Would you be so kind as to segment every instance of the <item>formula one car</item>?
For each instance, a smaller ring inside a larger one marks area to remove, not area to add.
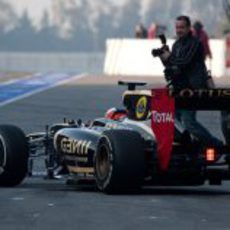
[[[80,181],[93,181],[99,190],[106,193],[113,193],[138,189],[145,185],[203,185],[207,180],[211,184],[221,184],[222,180],[230,180],[230,142],[220,146],[208,145],[193,137],[174,116],[176,109],[219,110],[228,108],[230,100],[230,89],[195,90],[187,89],[177,92],[167,89],[136,90],[136,86],[142,86],[146,83],[124,82],[118,83],[129,87],[123,94],[123,102],[125,109],[109,109],[103,118],[98,118],[86,124],[80,120],[74,121],[69,121],[65,119],[63,123],[47,126],[45,132],[33,133],[26,135],[17,127],[10,125],[0,125],[0,186],[16,186],[28,175],[33,175],[33,161],[40,156],[45,157],[45,163],[48,179],[56,176],[58,167],[66,170],[70,177]],[[230,127],[227,121],[225,132],[229,135]]]

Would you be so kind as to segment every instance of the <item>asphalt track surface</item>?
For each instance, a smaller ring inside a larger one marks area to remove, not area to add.
[[[222,186],[180,187],[157,187],[145,188],[141,194],[111,195],[105,195],[97,192],[93,186],[81,188],[66,185],[64,180],[52,181],[37,178],[27,178],[20,186],[13,188],[0,188],[0,230],[41,230],[88,229],[102,230],[119,229],[168,229],[172,230],[185,229],[217,229],[230,229],[230,182],[224,182]],[[81,118],[85,121],[103,115],[105,110],[112,106],[121,107],[121,94],[124,88],[116,86],[116,81],[122,77],[111,78],[98,76],[89,76],[40,93],[4,106],[0,108],[0,123],[11,123],[19,126],[27,133],[35,131],[44,131],[44,125],[62,121],[63,117],[72,118]],[[200,119],[221,139],[221,135],[218,125],[219,113],[205,113],[200,115]],[[162,80],[147,79],[155,86],[162,85]],[[226,79],[217,83],[223,85],[229,84]]]

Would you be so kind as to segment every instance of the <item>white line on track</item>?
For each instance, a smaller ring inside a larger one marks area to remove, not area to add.
[[[54,88],[58,86],[66,83],[69,82],[76,80],[78,80],[88,75],[86,74],[88,73],[84,73],[77,75],[67,79],[62,80],[57,82],[52,85],[45,86],[36,90],[34,90],[31,92],[26,93],[20,96],[16,96],[16,97],[5,101],[0,103],[0,107],[1,107],[14,102],[31,96],[38,93]],[[23,79],[18,80],[17,78],[17,80],[13,80],[2,84],[0,85],[5,85],[17,82],[17,81],[19,82]],[[28,78],[28,76],[27,75],[24,79]]]

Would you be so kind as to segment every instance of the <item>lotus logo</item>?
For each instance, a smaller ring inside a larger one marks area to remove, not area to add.
[[[172,90],[169,91],[169,95],[172,96],[189,98],[194,97],[207,97],[211,98],[215,97],[220,98],[218,97],[229,98],[230,96],[230,89],[191,89],[187,88],[182,90],[178,92],[175,92]]]
[[[137,119],[141,119],[146,115],[147,105],[147,101],[148,103],[147,98],[148,97],[143,96],[137,101],[136,108],[136,115]]]

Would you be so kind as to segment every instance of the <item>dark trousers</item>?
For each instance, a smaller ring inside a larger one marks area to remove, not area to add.
[[[229,145],[230,145],[230,111],[221,111],[221,126],[223,134],[225,138],[226,143]]]
[[[210,134],[210,132],[197,121],[196,116],[197,111],[179,110],[176,113],[176,119],[178,119],[182,124],[186,130],[190,132],[190,134],[197,139],[207,145],[214,145],[214,146],[223,144],[220,140]]]

